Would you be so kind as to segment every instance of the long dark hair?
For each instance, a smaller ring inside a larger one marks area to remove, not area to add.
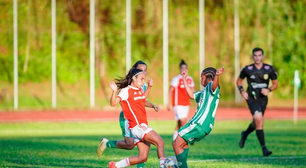
[[[132,67],[129,72],[124,78],[120,77],[119,76],[116,80],[115,78],[116,82],[116,84],[119,89],[119,90],[126,87],[132,83],[133,79],[132,80],[133,76],[136,76],[136,78],[138,74],[143,73],[145,72],[141,70],[136,68]]]
[[[142,64],[147,66],[147,64],[141,60],[138,61],[131,67],[136,68],[138,67],[138,65]]]

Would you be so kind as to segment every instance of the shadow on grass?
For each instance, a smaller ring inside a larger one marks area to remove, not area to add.
[[[137,155],[138,151],[137,148],[130,151],[118,149],[106,149],[102,157],[98,158],[96,155],[96,148],[102,136],[55,136],[53,137],[36,137],[4,138],[0,139],[1,148],[0,151],[0,163],[1,167],[81,167],[87,168],[106,167],[109,161],[117,161],[129,156]],[[306,147],[302,132],[294,132],[282,132],[276,133],[268,132],[266,138],[268,147],[273,151],[272,157],[265,158],[263,157],[255,134],[254,133],[249,136],[244,149],[238,148],[239,134],[211,134],[201,141],[191,146],[189,151],[188,160],[189,167],[205,167],[211,165],[210,167],[243,167],[248,164],[248,167],[265,166],[280,167],[284,166],[288,167],[292,166],[303,167],[306,162]],[[156,153],[156,147],[152,146],[149,154],[149,158],[145,167],[158,167],[158,161]],[[172,135],[161,135],[165,142],[165,153],[167,156],[174,155],[172,148]],[[104,137],[113,140],[118,140],[123,138],[120,136],[104,135]]]

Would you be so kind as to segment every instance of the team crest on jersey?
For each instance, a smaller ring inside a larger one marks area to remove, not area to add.
[[[247,68],[250,70],[254,69],[253,68],[253,66],[248,66]]]
[[[140,92],[142,91],[137,92],[139,93],[139,95],[143,94]]]
[[[266,81],[269,77],[269,75],[268,74],[264,74],[264,78]]]
[[[255,76],[253,75],[250,76],[251,79],[255,79]]]
[[[270,66],[264,66],[265,69],[268,70],[270,69]]]

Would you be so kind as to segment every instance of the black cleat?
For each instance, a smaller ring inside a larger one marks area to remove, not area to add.
[[[242,131],[241,134],[241,139],[239,143],[239,147],[242,148],[243,148],[246,140],[246,136],[244,135],[245,133],[245,131]]]
[[[263,156],[268,156],[272,154],[272,151],[270,151],[266,148],[263,148]]]

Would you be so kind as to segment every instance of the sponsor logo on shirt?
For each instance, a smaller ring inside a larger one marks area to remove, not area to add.
[[[252,82],[251,84],[254,89],[259,88],[266,88],[267,86],[267,84],[265,83],[258,83]]]
[[[134,100],[145,99],[145,96],[140,96],[138,97],[134,97]]]
[[[183,84],[182,85],[181,83],[180,88],[185,88]]]
[[[136,93],[138,92],[134,92],[134,95],[138,94]]]
[[[250,76],[251,79],[255,79],[255,76],[253,75]]]

